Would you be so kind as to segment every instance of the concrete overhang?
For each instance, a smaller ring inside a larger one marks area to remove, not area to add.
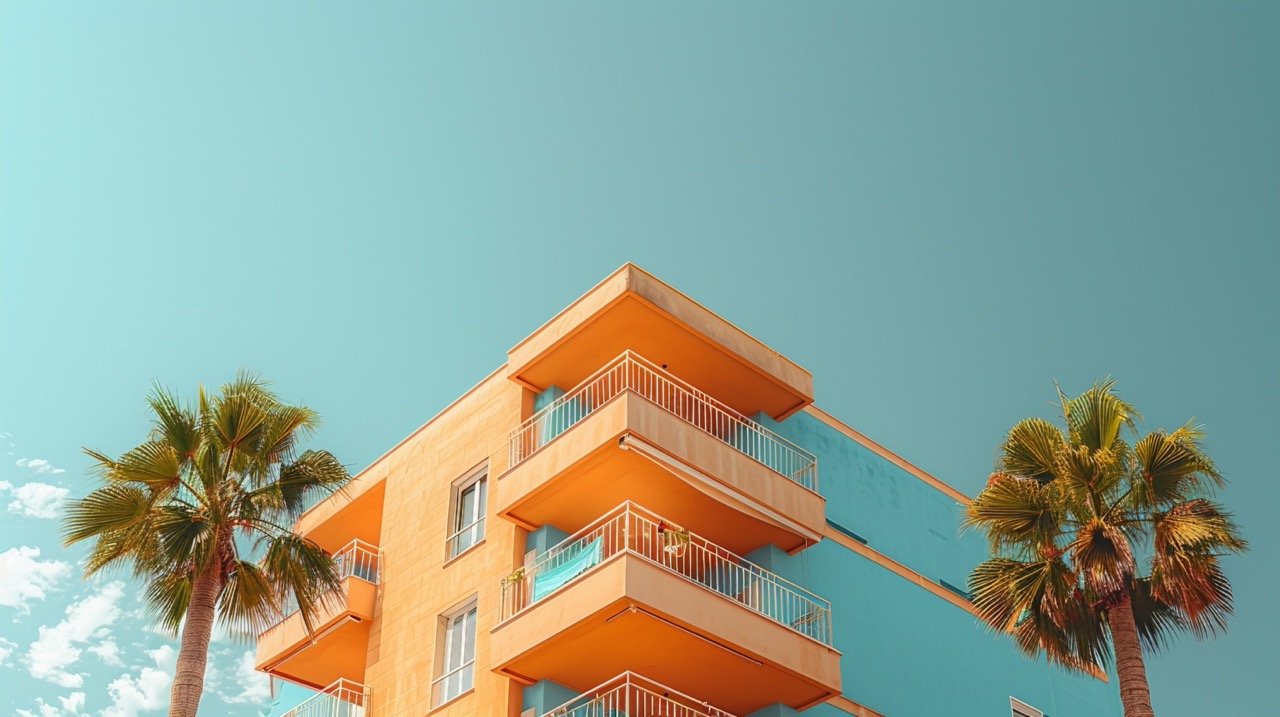
[[[683,294],[633,264],[627,263],[508,352],[507,377],[536,392],[554,386],[569,390],[624,350],[633,350],[747,416],[761,412],[780,420],[813,403],[813,380],[809,372]]]

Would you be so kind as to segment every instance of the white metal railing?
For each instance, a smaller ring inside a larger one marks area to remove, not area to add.
[[[624,391],[632,391],[671,413],[808,489],[817,491],[817,468],[815,456],[763,426],[630,351],[626,351],[573,389],[530,417],[512,432],[509,441],[509,466],[514,467],[558,436]]]
[[[333,555],[340,579],[355,578],[377,585],[380,581],[380,553],[378,547],[358,539],[354,539]],[[298,611],[298,607],[295,596],[291,594],[286,596],[281,605],[276,622],[272,626],[279,624]]]
[[[776,622],[827,645],[832,645],[831,604],[805,589],[697,535],[686,531],[646,509],[627,501],[582,530],[548,550],[535,561],[502,580],[501,620],[508,619],[621,552],[637,555],[722,595]]]
[[[364,685],[349,680],[338,679],[319,693],[286,712],[282,717],[367,717],[369,705],[369,691]]]
[[[628,717],[734,717],[729,713],[725,712],[662,684],[631,672],[626,672],[547,712],[543,717],[601,717],[607,715],[624,715]]]
[[[484,538],[485,520],[483,516],[457,531],[448,538],[448,554],[450,558],[456,557],[477,544]]]

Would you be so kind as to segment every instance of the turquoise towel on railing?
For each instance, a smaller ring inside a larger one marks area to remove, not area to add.
[[[532,601],[536,602],[558,589],[592,567],[600,563],[603,556],[603,538],[599,537],[577,548],[571,548],[556,556],[551,560],[557,565],[541,568],[533,578]]]

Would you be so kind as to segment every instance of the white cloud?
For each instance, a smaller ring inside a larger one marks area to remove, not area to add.
[[[20,458],[15,461],[16,466],[26,468],[40,474],[57,474],[64,473],[66,470],[54,466],[46,460],[37,458],[36,459]]]
[[[64,711],[69,715],[79,714],[84,706],[86,697],[85,692],[74,692],[67,696],[58,698]]]
[[[176,651],[171,647],[166,645],[147,652],[155,666],[143,666],[136,675],[125,674],[118,677],[108,685],[108,692],[112,699],[112,705],[103,710],[102,717],[135,717],[142,712],[158,710],[164,708],[168,702],[170,684],[176,661]]]
[[[86,693],[77,691],[65,696],[59,696],[58,700],[61,705],[61,709],[47,702],[42,698],[36,698],[35,711],[24,709],[17,709],[15,713],[21,717],[72,717],[76,715],[80,715],[85,703]]]
[[[6,481],[0,481],[0,493],[11,492],[14,498],[8,505],[9,512],[30,517],[49,519],[56,517],[57,510],[66,498],[70,491],[58,486],[36,482],[29,483],[16,487]]]
[[[121,653],[119,648],[113,639],[107,639],[102,642],[88,648],[88,651],[98,656],[101,660],[107,664],[115,666],[122,666]]]
[[[10,658],[18,648],[18,644],[0,636],[0,666],[8,666]]]
[[[255,651],[245,651],[237,661],[234,675],[235,684],[231,686],[231,692],[220,695],[224,702],[231,704],[251,703],[256,704],[264,704],[271,699],[270,679],[267,674],[257,671],[254,666],[255,660]]]
[[[28,603],[32,601],[45,600],[47,590],[51,590],[57,582],[70,574],[70,565],[62,561],[52,560],[43,561],[38,559],[41,553],[39,547],[23,546],[9,549],[0,554],[0,606],[15,607],[25,614],[29,613]]]
[[[36,711],[24,709],[17,709],[15,713],[21,717],[60,717],[60,710],[56,707],[47,703],[42,698],[37,698],[36,703]]]
[[[81,650],[78,645],[86,643],[91,639],[105,637],[109,627],[120,615],[119,602],[123,595],[124,584],[120,582],[113,582],[105,585],[98,591],[69,606],[66,610],[67,617],[53,627],[40,625],[38,638],[29,646],[25,660],[31,676],[68,688],[78,688],[84,685],[83,675],[68,670],[80,658]]]

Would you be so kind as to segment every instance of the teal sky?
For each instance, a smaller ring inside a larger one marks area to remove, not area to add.
[[[502,362],[508,348],[624,261],[637,262],[813,371],[820,405],[970,495],[983,484],[1002,434],[1018,417],[1052,414],[1053,378],[1074,391],[1109,373],[1155,428],[1198,417],[1232,486],[1226,494],[1255,550],[1229,564],[1239,612],[1229,635],[1205,644],[1186,638],[1147,664],[1160,717],[1273,710],[1280,487],[1274,476],[1280,250],[1280,3],[696,3],[327,4],[0,3],[0,433],[0,664],[0,712],[124,716],[162,714],[170,652],[137,611],[136,588],[121,576],[84,585],[77,578],[81,550],[58,547],[58,496],[88,491],[82,444],[121,452],[145,434],[144,395],[153,379],[187,393],[252,366],[327,419],[316,442],[361,468]],[[246,645],[216,642],[214,688],[201,714],[255,715],[262,688],[240,670]]]

